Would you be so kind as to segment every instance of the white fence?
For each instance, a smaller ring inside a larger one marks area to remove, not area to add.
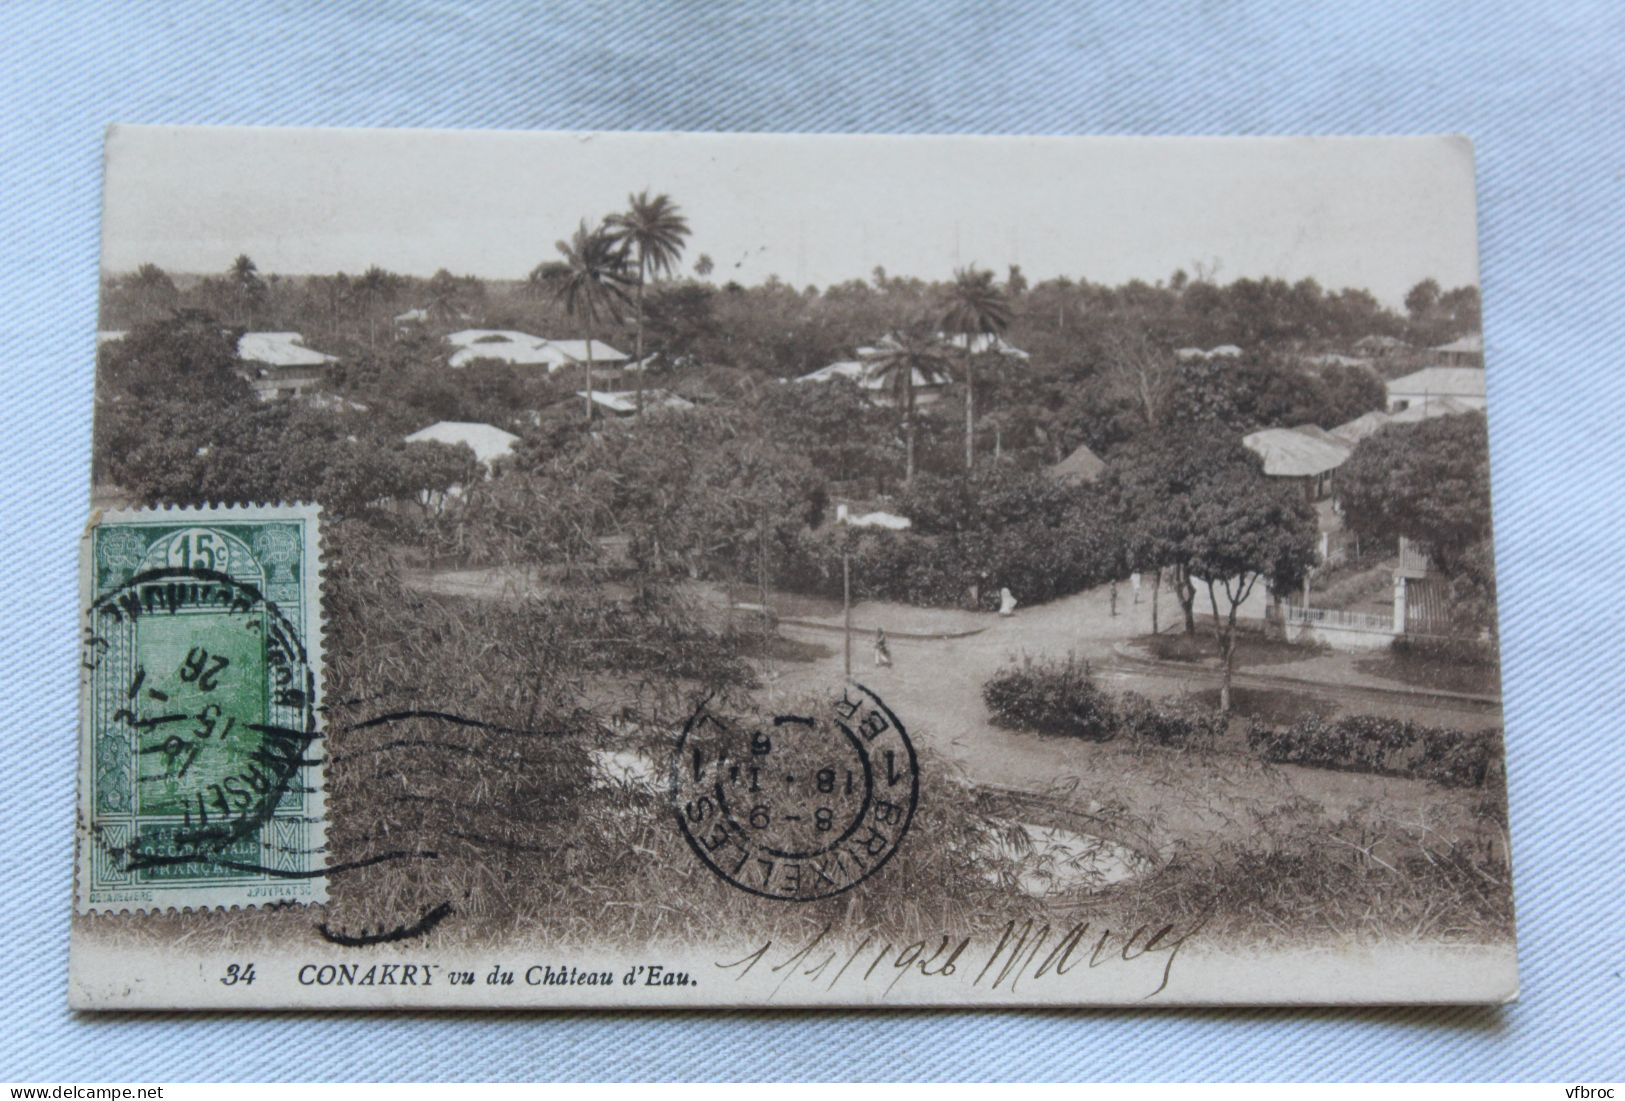
[[[1393,632],[1393,621],[1391,615],[1378,613],[1369,613],[1286,605],[1272,605],[1267,613],[1268,618],[1281,618],[1288,625],[1302,624],[1321,625],[1350,629]]]
[[[1266,608],[1266,621],[1270,629],[1288,641],[1321,643],[1341,650],[1371,650],[1386,647],[1396,634],[1392,617],[1388,615],[1277,604],[1272,604]]]

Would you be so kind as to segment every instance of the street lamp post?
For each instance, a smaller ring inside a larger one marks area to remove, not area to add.
[[[851,610],[850,565],[850,546],[843,543],[843,611],[844,633],[844,671],[846,680],[850,681],[852,676],[852,633]]]
[[[847,529],[842,539],[843,592],[844,674],[849,682],[852,678],[852,637],[850,556],[851,540],[850,527],[881,527],[893,530],[902,530],[910,527],[911,523],[908,518],[881,512],[876,512],[858,516],[850,516],[847,504],[838,504],[835,523]]]

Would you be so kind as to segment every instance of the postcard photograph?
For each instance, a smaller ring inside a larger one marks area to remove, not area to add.
[[[82,547],[80,782],[69,988],[76,1008],[906,1006],[1503,1002],[1517,993],[1472,147],[1461,138],[1127,139],[317,130],[123,126],[107,136],[90,518]]]

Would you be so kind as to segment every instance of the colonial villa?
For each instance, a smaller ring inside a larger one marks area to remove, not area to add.
[[[1430,366],[1386,383],[1388,412],[1395,413],[1420,407],[1424,411],[1433,403],[1448,401],[1460,412],[1462,408],[1485,409],[1486,403],[1485,371],[1480,367]]]
[[[589,342],[585,340],[552,340],[518,331],[471,329],[452,333],[445,338],[456,348],[448,360],[450,367],[459,368],[480,360],[493,360],[515,365],[543,367],[550,374],[564,368],[580,368],[587,364]],[[594,381],[614,382],[620,379],[629,365],[630,357],[601,341],[591,341]]]
[[[1352,451],[1352,445],[1314,424],[1288,428],[1267,428],[1244,436],[1243,444],[1263,459],[1264,473],[1270,477],[1283,479],[1300,486],[1306,500],[1312,503],[1328,496],[1331,488],[1332,472],[1347,460]]]
[[[299,332],[247,332],[240,337],[237,347],[238,358],[253,369],[249,381],[258,398],[263,401],[302,396],[322,381],[326,367],[338,358],[306,347]]]

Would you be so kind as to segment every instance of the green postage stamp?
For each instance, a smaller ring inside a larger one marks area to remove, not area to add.
[[[322,620],[317,505],[153,509],[102,514],[87,531],[81,564],[83,610],[77,892],[79,913],[325,901],[324,795],[319,751]]]

